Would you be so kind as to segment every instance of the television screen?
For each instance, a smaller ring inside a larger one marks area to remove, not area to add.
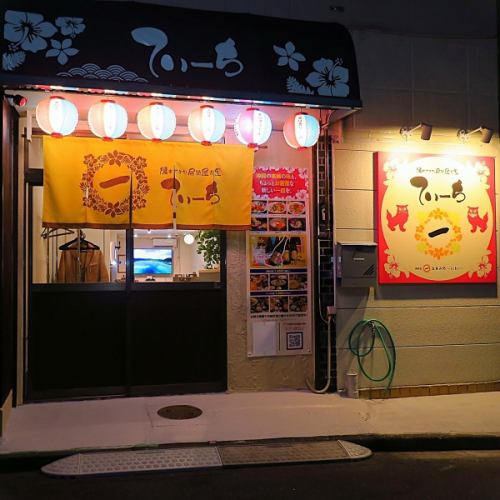
[[[173,258],[173,248],[146,248],[138,249],[137,247],[134,251],[134,274],[139,275],[168,275],[172,274]]]

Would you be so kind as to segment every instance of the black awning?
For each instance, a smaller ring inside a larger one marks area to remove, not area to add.
[[[196,96],[275,103],[301,103],[333,108],[357,108],[361,107],[355,52],[349,32],[340,24],[291,20],[259,16],[177,8],[128,2],[68,2],[62,8],[58,2],[36,2],[6,1],[1,11],[3,26],[1,83],[5,85],[55,85],[140,92],[154,92],[181,97]]]

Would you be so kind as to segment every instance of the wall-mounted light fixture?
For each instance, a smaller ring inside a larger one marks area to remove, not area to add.
[[[400,132],[401,136],[407,141],[409,137],[416,129],[422,128],[421,135],[421,140],[429,140],[432,134],[432,125],[424,123],[420,123],[420,124],[412,128],[406,127],[401,127]]]
[[[481,142],[486,143],[486,144],[490,142],[493,134],[493,130],[484,126],[480,126],[480,127],[468,132],[464,129],[459,130],[457,133],[457,137],[464,143],[468,141],[471,135],[479,131],[481,132]]]
[[[22,107],[26,106],[28,99],[21,95],[18,94],[14,95],[6,95],[7,98],[10,99],[13,104],[17,106]]]

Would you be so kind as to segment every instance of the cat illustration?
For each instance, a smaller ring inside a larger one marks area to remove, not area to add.
[[[487,228],[488,217],[488,213],[486,211],[481,219],[480,215],[479,217],[478,207],[468,207],[468,213],[467,217],[472,227],[471,231],[472,233],[476,232],[476,231],[479,226],[481,232],[485,232]]]
[[[397,205],[397,211],[395,215],[392,215],[387,209],[387,214],[386,212],[388,222],[388,226],[391,231],[395,230],[396,226],[399,226],[399,229],[403,232],[407,231],[404,227],[407,221],[409,216],[408,211],[408,205]]]

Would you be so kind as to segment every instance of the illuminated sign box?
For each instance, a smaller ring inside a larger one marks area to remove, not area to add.
[[[378,279],[379,284],[426,283],[495,283],[496,277],[495,168],[494,158],[486,157],[459,157],[442,155],[375,153],[377,196]]]

